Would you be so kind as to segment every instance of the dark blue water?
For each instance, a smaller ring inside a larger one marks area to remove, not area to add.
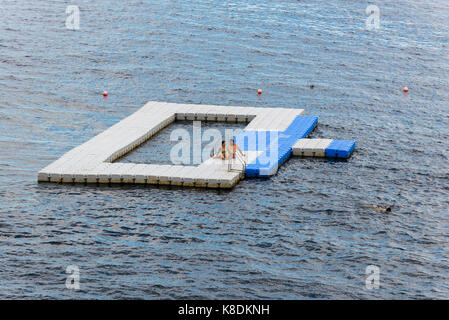
[[[0,298],[431,298],[449,298],[449,184],[448,147],[449,9],[446,1],[375,1],[380,10],[380,30],[368,31],[365,26],[367,3],[356,1],[154,1],[74,1],[80,8],[80,30],[72,31],[65,29],[67,1],[20,1],[0,1]],[[355,139],[358,147],[349,161],[291,158],[272,179],[243,181],[230,191],[153,187],[37,184],[36,171],[141,107],[149,100],[202,104],[305,108],[307,114],[321,117],[312,137]],[[67,265],[76,265],[80,268],[81,290],[73,291],[65,288]],[[370,265],[380,266],[380,289],[365,289],[365,268]],[[393,205],[389,214],[371,209],[373,205]],[[110,91],[108,99],[102,99],[102,90]],[[406,95],[401,90],[406,85],[411,90]]]

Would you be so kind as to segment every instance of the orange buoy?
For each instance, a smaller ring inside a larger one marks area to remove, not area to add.
[[[259,95],[262,94],[262,90],[260,89],[259,88],[257,92]]]
[[[404,87],[403,90],[404,92],[408,92],[409,91],[408,87]]]
[[[107,97],[108,96],[108,92],[106,91],[104,91],[103,94],[104,97]]]

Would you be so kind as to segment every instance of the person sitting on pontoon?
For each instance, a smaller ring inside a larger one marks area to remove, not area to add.
[[[221,147],[215,155],[211,155],[211,157],[216,158],[221,158],[222,160],[226,160],[228,158],[228,154],[225,141],[223,139]]]
[[[241,152],[239,153],[243,154],[241,150],[238,145],[238,144],[235,143],[235,138],[231,139],[230,138],[229,145],[230,145],[228,149],[228,153],[232,159],[235,159],[236,157],[236,152]]]

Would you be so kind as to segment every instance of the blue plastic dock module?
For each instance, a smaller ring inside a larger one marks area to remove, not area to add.
[[[287,129],[283,132],[282,133],[296,137],[296,140],[301,138],[305,138],[315,127],[318,121],[318,117],[316,116],[297,116]]]
[[[279,166],[289,158],[292,152],[292,147],[298,139],[305,138],[314,128],[318,121],[318,117],[314,116],[297,116],[285,131],[243,131],[236,137],[236,141],[242,150],[247,151],[252,151],[257,150],[262,152],[255,160],[247,165],[245,171],[246,176],[250,177],[263,176],[269,176],[274,174],[277,170]]]
[[[325,149],[325,156],[331,158],[344,158],[344,159],[348,158],[351,154],[355,147],[355,143],[354,141],[346,140],[333,140],[329,146]]]
[[[243,151],[264,151],[268,149],[270,145],[270,141],[273,139],[276,140],[278,136],[278,132],[274,131],[273,132],[267,131],[246,131],[244,130],[239,133],[236,138],[236,142]]]

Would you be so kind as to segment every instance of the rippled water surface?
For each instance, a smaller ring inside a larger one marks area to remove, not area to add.
[[[380,30],[368,31],[365,26],[367,2],[345,0],[317,1],[134,1],[72,1],[80,7],[80,30],[72,31],[65,29],[67,1],[0,1],[0,298],[313,298],[449,298],[449,190],[448,149],[449,9],[446,1],[375,1],[380,10]],[[37,184],[37,171],[144,105],[149,100],[202,104],[305,108],[307,114],[321,117],[312,137],[356,139],[358,148],[348,161],[290,158],[271,179],[245,179],[230,191],[158,187]],[[65,287],[67,265],[76,265],[80,268],[81,290],[72,292]],[[370,265],[380,266],[380,289],[365,289],[365,268]],[[393,210],[388,214],[371,209],[374,204],[392,204]],[[102,98],[103,89],[109,91],[109,98]],[[406,95],[401,90],[406,85],[411,90]]]

